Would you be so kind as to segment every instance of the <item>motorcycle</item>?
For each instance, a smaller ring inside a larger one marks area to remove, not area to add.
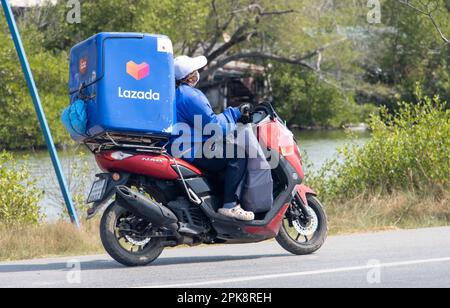
[[[193,246],[203,244],[237,244],[261,242],[274,238],[286,250],[295,255],[305,255],[314,253],[321,248],[327,237],[327,218],[323,207],[314,191],[302,184],[304,177],[300,152],[292,133],[286,126],[269,103],[257,105],[253,113],[253,124],[257,127],[258,137],[262,143],[273,155],[277,155],[279,163],[272,171],[274,183],[274,205],[268,213],[257,215],[255,220],[250,222],[240,221],[220,215],[216,211],[222,206],[221,187],[217,175],[208,175],[186,161],[170,156],[165,149],[164,141],[153,137],[105,135],[102,140],[86,140],[86,144],[94,154],[99,167],[105,172],[97,175],[98,179],[93,185],[87,202],[94,204],[88,211],[88,218],[92,218],[104,210],[100,225],[100,234],[104,248],[113,259],[126,266],[142,266],[150,264],[158,258],[165,248],[183,245]],[[291,146],[281,146],[275,140],[290,139]]]

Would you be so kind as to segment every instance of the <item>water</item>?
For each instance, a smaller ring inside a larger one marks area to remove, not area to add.
[[[40,203],[43,212],[49,220],[57,219],[61,214],[64,207],[64,202],[60,191],[58,182],[49,155],[47,151],[39,151],[25,154],[23,153],[17,153],[18,163],[26,163],[30,172],[36,181],[37,187],[44,192],[44,197]],[[101,172],[96,163],[92,154],[87,149],[79,148],[67,150],[58,152],[62,168],[68,185],[73,196],[76,194],[86,196],[89,192],[90,186],[95,179],[95,175]]]
[[[342,130],[334,130],[332,131],[304,131],[296,132],[296,137],[301,151],[306,153],[307,165],[310,165],[311,170],[305,170],[307,173],[319,170],[325,163],[328,160],[336,157],[337,149],[349,143],[357,145],[362,145],[370,139],[370,133],[366,131],[358,132],[354,132],[350,135]]]
[[[63,203],[59,188],[48,153],[44,151],[29,153],[27,158],[22,152],[18,154],[20,162],[26,162],[33,176],[36,178],[38,187],[45,192],[45,197],[41,203],[43,211],[49,219],[57,218],[61,212]],[[306,173],[314,172],[319,169],[329,159],[335,157],[338,148],[349,142],[348,135],[343,131],[303,131],[295,133],[302,152],[306,152],[308,164],[311,164],[311,169],[306,170]],[[59,152],[61,163],[71,190],[86,195],[89,193],[90,186],[95,178],[95,174],[100,172],[92,155],[81,147]],[[370,137],[369,133],[365,132],[354,133],[356,144],[364,144]],[[78,165],[77,171],[80,168],[82,175],[72,174],[68,171],[74,169],[69,167],[74,164]],[[81,150],[85,155],[80,158],[78,154]]]

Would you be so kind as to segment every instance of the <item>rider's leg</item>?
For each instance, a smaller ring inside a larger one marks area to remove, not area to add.
[[[232,159],[227,159],[227,167],[225,171],[224,198],[224,204],[223,208],[219,209],[219,213],[225,216],[245,221],[251,221],[255,219],[254,213],[243,210],[237,203],[238,198],[236,194],[237,190],[243,179],[246,173],[247,169],[247,158],[234,158]]]
[[[227,165],[225,171],[224,194],[224,208],[229,208],[227,209],[234,208],[237,204],[237,199],[236,192],[244,177],[246,173],[247,167],[247,159],[243,158],[234,158],[232,159],[227,159]]]
[[[204,158],[195,159],[193,163],[202,170],[215,173],[224,172],[224,208],[232,208],[237,206],[237,199],[236,192],[246,173],[247,167],[247,159],[238,155],[238,149],[236,144],[226,144],[218,146],[221,148],[217,150],[221,153],[221,157],[211,158]]]
[[[218,211],[224,215],[242,220],[254,220],[254,213],[244,211],[237,203],[237,199],[236,192],[246,173],[247,167],[247,158],[239,158],[236,148],[234,157],[226,157],[226,150],[224,146],[224,158],[211,158],[213,159],[202,158],[194,160],[194,165],[198,166],[199,168],[209,172],[225,172],[224,191],[224,207]]]

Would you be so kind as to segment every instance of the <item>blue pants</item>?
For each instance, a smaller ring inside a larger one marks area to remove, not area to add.
[[[196,158],[193,162],[197,167],[207,172],[214,173],[224,173],[224,204],[227,205],[234,204],[235,206],[238,199],[236,192],[247,171],[247,158],[216,158],[211,159],[205,158]],[[224,153],[223,157],[226,157],[226,145],[222,148]],[[237,150],[235,149],[235,154],[237,154]],[[237,155],[233,156],[237,157]]]

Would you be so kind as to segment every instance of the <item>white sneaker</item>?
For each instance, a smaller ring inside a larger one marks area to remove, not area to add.
[[[252,221],[256,218],[253,212],[249,212],[244,210],[239,206],[236,206],[236,207],[228,209],[229,208],[220,208],[218,212],[222,215],[226,216],[227,217],[233,218],[244,221]]]

